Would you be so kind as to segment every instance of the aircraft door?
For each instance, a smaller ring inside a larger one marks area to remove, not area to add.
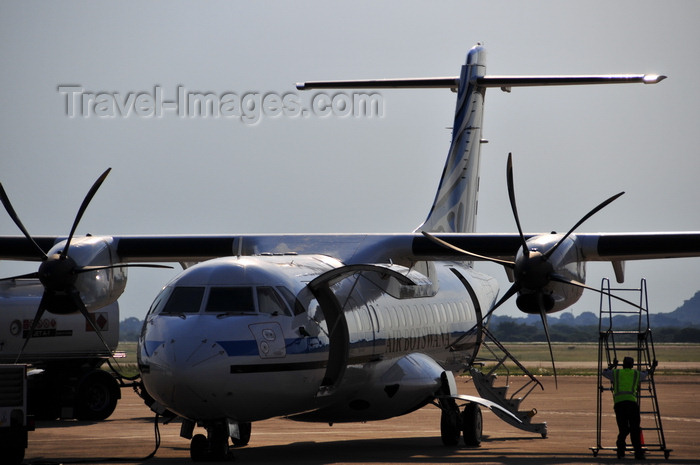
[[[340,303],[331,289],[326,285],[321,285],[311,290],[316,298],[320,306],[327,325],[329,338],[329,358],[325,376],[321,385],[322,390],[331,388],[338,385],[345,371],[347,365],[349,354],[349,339],[348,328],[344,313],[342,312]]]
[[[479,300],[473,287],[465,276],[460,271],[455,268],[449,268],[452,272],[464,286],[467,292],[467,297],[474,309],[477,323],[477,330],[474,335],[464,335],[464,342],[469,342],[469,339],[473,339],[473,351],[469,356],[472,361],[475,360],[478,354],[483,338],[481,329],[483,325],[483,314]]]

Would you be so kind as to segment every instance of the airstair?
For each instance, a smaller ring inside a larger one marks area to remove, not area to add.
[[[543,389],[542,385],[493,335],[484,324],[481,328],[482,334],[482,344],[479,358],[475,362],[469,370],[476,389],[480,396],[499,405],[517,417],[521,423],[496,409],[492,410],[500,419],[513,426],[525,431],[540,434],[544,439],[547,435],[547,423],[533,423],[532,419],[537,413],[537,409],[520,410],[521,404],[530,393],[538,386]],[[522,386],[511,386],[511,367],[504,363],[510,359],[525,376],[518,376],[517,380],[523,380]],[[505,384],[500,381],[497,371],[505,374]],[[478,365],[485,369],[483,373],[473,365]],[[484,350],[488,353],[486,357],[483,356]],[[508,393],[512,390],[512,394]]]
[[[624,357],[629,356],[634,357],[636,370],[647,373],[646,378],[641,381],[638,396],[641,418],[642,442],[645,451],[661,451],[668,460],[671,450],[666,447],[654,378],[654,372],[658,364],[655,353],[649,317],[646,280],[642,279],[639,288],[611,288],[609,278],[603,278],[601,286],[601,294],[599,320],[598,372],[597,387],[597,446],[590,448],[595,457],[602,450],[616,451],[617,426],[615,422],[606,422],[608,440],[612,442],[613,446],[604,446],[602,442],[603,418],[611,416],[613,403],[611,392],[611,382],[602,375],[603,369],[614,369],[620,366]],[[629,303],[618,300],[611,295],[624,299]],[[628,439],[627,450],[632,450]]]

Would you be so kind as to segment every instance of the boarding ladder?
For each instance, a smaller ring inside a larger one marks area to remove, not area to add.
[[[533,424],[532,419],[537,413],[537,409],[519,410],[521,404],[530,393],[538,386],[543,389],[542,385],[494,336],[485,325],[481,325],[482,343],[479,356],[470,367],[470,373],[476,389],[481,397],[496,403],[513,414],[520,419],[521,423],[516,422],[513,418],[496,409],[492,410],[499,418],[511,425],[522,430],[538,434],[544,438],[548,435],[546,422]],[[511,385],[510,367],[504,363],[510,359],[525,376],[516,378],[523,381],[523,385],[519,387]],[[498,379],[497,371],[505,372],[505,385],[495,386]],[[484,372],[476,368],[476,365],[482,367]],[[509,389],[514,392],[509,395]],[[481,355],[486,351],[486,356]]]
[[[645,451],[662,451],[667,460],[672,449],[667,449],[663,430],[654,378],[654,372],[658,364],[655,354],[649,316],[646,280],[642,279],[639,288],[611,288],[609,278],[603,278],[601,285],[601,296],[600,300],[597,393],[597,446],[590,448],[595,456],[602,450],[617,450],[616,446],[602,446],[603,412],[609,417],[612,410],[611,382],[602,375],[604,369],[614,369],[621,365],[623,357],[630,356],[634,358],[637,370],[648,373],[646,378],[641,381],[638,396],[641,418],[642,441]],[[613,430],[607,439],[615,442],[617,435],[617,428],[614,422],[607,428]],[[612,294],[635,304],[634,306],[616,299]],[[629,444],[626,449],[632,450]]]

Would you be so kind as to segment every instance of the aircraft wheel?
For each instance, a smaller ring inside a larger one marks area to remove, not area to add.
[[[120,393],[119,386],[114,378],[107,372],[100,370],[96,370],[87,374],[80,382],[78,388],[78,393],[75,404],[76,414],[76,418],[80,420],[99,421],[108,418],[115,410]]]
[[[242,447],[248,445],[251,435],[252,427],[251,423],[239,423],[240,438],[238,439],[231,437],[232,444],[236,447]]]
[[[461,415],[462,419],[462,425],[464,441],[465,445],[472,447],[478,447],[481,443],[483,423],[482,414],[479,405],[475,403],[468,403],[465,407]]]
[[[190,446],[190,454],[192,461],[198,462],[207,460],[208,456],[209,442],[206,437],[202,434],[197,434],[192,438]]]
[[[208,459],[214,461],[221,461],[226,460],[229,456],[229,447],[228,442],[229,438],[227,429],[221,425],[208,429],[209,456]]]
[[[445,406],[442,408],[441,421],[441,438],[444,445],[451,447],[456,446],[459,442],[461,432],[460,429],[460,414],[459,409],[454,401],[452,400],[447,402]]]

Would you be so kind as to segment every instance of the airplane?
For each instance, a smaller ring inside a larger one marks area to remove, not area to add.
[[[586,289],[602,292],[585,284],[585,264],[589,261],[610,261],[619,281],[624,278],[624,260],[700,257],[700,232],[576,234],[575,229],[622,194],[613,195],[591,210],[566,233],[524,234],[516,208],[512,157],[508,159],[506,178],[517,234],[476,233],[481,135],[485,91],[493,87],[509,90],[522,86],[640,83],[657,84],[664,75],[490,76],[485,73],[486,54],[479,44],[469,51],[458,77],[305,82],[298,88],[450,88],[457,96],[451,144],[432,207],[423,223],[414,232],[389,234],[289,234],[243,235],[74,236],[79,220],[110,170],[99,176],[81,205],[69,235],[33,237],[24,227],[0,184],[1,202],[24,236],[0,237],[0,260],[41,260],[39,271],[5,280],[13,283],[40,282],[44,289],[33,324],[25,336],[25,346],[29,346],[43,312],[89,314],[118,299],[124,289],[127,267],[139,263],[180,262],[185,270],[163,287],[146,314],[137,354],[145,399],[155,413],[182,418],[181,436],[190,440],[190,454],[193,461],[224,459],[230,455],[229,441],[235,446],[249,443],[253,422],[277,416],[299,421],[332,423],[373,421],[403,415],[432,403],[441,409],[440,434],[445,445],[478,445],[482,432],[481,405],[492,410],[498,417],[519,428],[546,435],[546,424],[536,424],[504,400],[490,394],[485,382],[477,386],[477,358],[489,316],[513,296],[520,311],[540,315],[546,330],[548,315],[572,306]],[[502,264],[512,284],[500,298],[497,279],[474,270],[474,262],[484,260]],[[459,394],[454,373],[469,370],[481,397]],[[197,426],[205,428],[206,434],[193,434]]]

